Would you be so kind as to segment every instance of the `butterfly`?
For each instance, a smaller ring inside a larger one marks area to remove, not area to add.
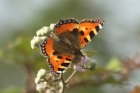
[[[82,57],[84,56],[80,49],[83,49],[90,41],[91,43],[91,39],[98,34],[99,30],[102,29],[103,25],[104,25],[104,21],[103,20],[99,18],[93,19],[84,19],[79,22],[77,19],[73,18],[66,18],[68,19],[59,20],[54,27],[54,28],[51,35],[47,36],[46,39],[40,44],[41,52],[44,56],[48,56],[48,62],[50,66],[52,72],[58,73],[59,74],[64,72],[68,66],[72,63],[78,63],[80,62]]]

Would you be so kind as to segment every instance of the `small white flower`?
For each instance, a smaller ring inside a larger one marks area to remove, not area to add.
[[[36,90],[40,92],[43,91],[45,91],[46,86],[47,82],[40,82],[40,83],[36,85]]]
[[[45,69],[40,69],[37,74],[37,77],[41,78],[46,76],[46,72],[47,73]]]
[[[41,41],[47,38],[45,37],[47,36],[44,36],[40,37],[40,39]]]
[[[40,81],[41,80],[40,77],[36,77],[35,79],[35,83],[38,84]]]
[[[31,42],[31,48],[33,49],[38,48],[40,44],[46,37],[44,36],[45,37],[41,36],[43,37],[33,36],[35,37],[31,40],[30,44]]]
[[[45,36],[49,35],[51,31],[49,27],[44,27],[42,28],[36,32],[36,35],[39,36]]]
[[[38,43],[40,42],[40,37],[34,36],[35,37],[31,40],[30,44],[31,42],[31,48],[34,49],[38,47]]]
[[[53,30],[55,25],[56,24],[50,24],[50,29]]]

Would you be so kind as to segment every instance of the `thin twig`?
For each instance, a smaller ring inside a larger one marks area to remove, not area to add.
[[[64,80],[63,73],[61,73],[61,77],[62,83],[63,84],[62,89],[60,93],[64,93],[65,87],[66,85]]]
[[[65,82],[66,85],[69,81],[70,81],[77,71],[78,70],[74,70],[73,72],[68,78]]]
[[[59,77],[52,82],[57,82],[61,80],[62,80],[63,76],[62,72]]]
[[[63,84],[62,91],[59,93],[64,93],[64,91],[66,87],[66,86],[68,83],[70,81],[77,71],[75,69],[71,75],[70,75],[66,81],[64,80],[63,73],[61,73],[61,77],[62,83]]]

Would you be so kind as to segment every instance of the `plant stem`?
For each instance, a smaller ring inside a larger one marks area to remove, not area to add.
[[[65,82],[66,85],[69,81],[70,81],[77,71],[75,69],[73,72],[68,78]]]
[[[64,80],[63,73],[61,73],[61,77],[62,83],[63,84],[62,91],[59,93],[64,93],[65,87],[66,85]]]
[[[56,80],[59,80],[61,77],[62,83],[63,85],[61,90],[60,93],[64,93],[64,91],[66,87],[66,86],[68,83],[70,81],[77,71],[75,69],[71,75],[70,75],[66,81],[64,80],[63,73],[61,73],[60,78]]]

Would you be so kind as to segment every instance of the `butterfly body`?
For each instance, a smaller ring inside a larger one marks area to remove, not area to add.
[[[100,19],[94,19],[96,20],[89,19],[85,19],[80,22],[73,18],[68,18],[70,19],[61,20],[56,24],[52,33],[52,34],[45,39],[40,46],[41,46],[41,51],[44,56],[48,56],[49,58],[48,60],[53,72],[57,73],[61,73],[72,63],[78,63],[80,62],[82,57],[84,56],[82,52],[81,51],[91,40],[98,32],[102,27],[104,23],[105,22]]]

